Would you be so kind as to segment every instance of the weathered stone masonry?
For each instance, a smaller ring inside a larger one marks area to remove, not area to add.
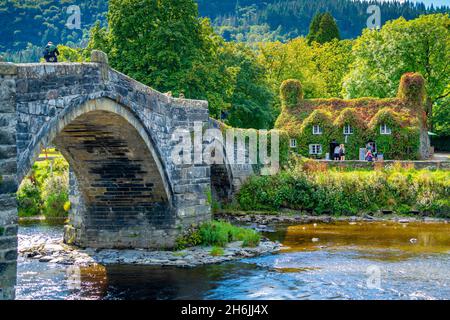
[[[54,143],[69,162],[71,167],[70,197],[72,204],[69,224],[65,230],[65,240],[80,246],[134,248],[157,248],[172,247],[177,235],[189,225],[210,219],[210,206],[207,202],[207,195],[210,188],[210,167],[206,165],[187,165],[177,166],[172,162],[171,151],[178,141],[172,141],[172,133],[179,125],[193,130],[194,122],[203,122],[206,128],[208,121],[207,102],[172,98],[153,90],[124,75],[109,68],[106,56],[100,52],[93,52],[91,63],[66,64],[18,64],[0,63],[0,167],[1,171],[0,198],[0,298],[10,299],[14,297],[17,249],[17,213],[15,195],[18,184],[28,172],[42,147]]]
[[[15,100],[16,100],[16,93],[15,78],[17,74],[17,67],[10,65],[5,65],[0,63],[0,173],[1,171],[0,180],[0,299],[13,299],[16,274],[17,244],[17,215],[15,193],[17,186],[17,161],[16,138],[16,128],[17,120]]]

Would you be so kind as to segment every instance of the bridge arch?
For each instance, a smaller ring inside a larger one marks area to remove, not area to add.
[[[70,137],[69,130],[75,133],[71,127],[80,125],[85,127],[89,126],[92,131],[97,124],[96,134],[105,134],[99,126],[103,127],[104,131],[109,124],[110,135],[115,133],[125,135],[125,128],[136,133],[128,138],[134,138],[135,141],[129,140],[128,142],[140,146],[144,145],[146,149],[139,148],[143,152],[150,152],[151,157],[161,178],[161,182],[168,200],[172,202],[172,189],[165,168],[165,164],[162,162],[160,153],[155,146],[154,139],[138,118],[126,107],[108,98],[99,98],[101,99],[90,100],[79,106],[74,105],[66,109],[45,124],[40,131],[30,143],[27,148],[29,151],[23,153],[18,162],[18,181],[21,181],[30,170],[32,165],[38,157],[42,148],[54,143],[67,159],[72,161],[71,165],[77,166],[76,155],[71,155],[66,146]],[[91,134],[91,139],[96,137]]]
[[[174,228],[175,214],[172,191],[161,157],[153,142],[153,139],[137,117],[127,108],[108,98],[87,101],[80,106],[72,106],[64,110],[44,125],[36,137],[41,139],[33,139],[28,147],[31,152],[23,154],[29,156],[19,160],[20,173],[19,180],[30,168],[42,146],[53,144],[59,149],[71,166],[70,198],[72,204],[69,223],[65,229],[65,241],[78,246],[127,248],[136,247],[164,247],[164,237],[156,236],[168,229]]]
[[[71,165],[71,201],[70,224],[66,227],[65,240],[79,245],[106,248],[169,248],[175,245],[177,237],[188,227],[211,219],[211,209],[207,198],[210,187],[210,167],[206,164],[193,164],[176,165],[171,157],[177,142],[172,140],[172,134],[179,126],[194,131],[194,123],[201,122],[205,127],[209,118],[207,101],[177,99],[160,93],[109,67],[105,53],[94,51],[90,63],[24,64],[0,63],[0,298],[14,298],[14,286],[17,263],[17,240],[18,220],[15,196],[19,183],[28,172],[42,145],[53,141]]]

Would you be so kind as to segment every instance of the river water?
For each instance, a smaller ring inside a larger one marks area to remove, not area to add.
[[[17,299],[221,299],[450,299],[450,224],[438,223],[411,223],[385,222],[357,223],[342,222],[332,224],[312,224],[293,226],[279,226],[264,235],[273,240],[277,240],[287,246],[281,253],[222,264],[186,269],[164,267],[118,266],[82,268],[45,263],[19,257]],[[62,225],[29,224],[18,229],[21,235],[62,236],[63,229]]]

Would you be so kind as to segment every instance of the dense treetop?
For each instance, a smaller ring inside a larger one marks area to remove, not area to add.
[[[188,98],[209,100],[210,115],[235,127],[272,128],[282,106],[278,93],[280,86],[287,78],[300,80],[305,99],[322,98],[390,97],[395,95],[401,75],[407,72],[419,72],[425,77],[427,90],[426,105],[435,133],[450,135],[448,105],[450,97],[449,61],[450,45],[450,8],[428,9],[423,4],[380,2],[383,27],[379,30],[365,30],[368,5],[376,2],[341,0],[220,0],[74,0],[9,0],[0,3],[0,19],[3,27],[0,31],[0,51],[9,50],[5,55],[8,61],[34,62],[41,58],[43,45],[49,40],[62,44],[60,61],[84,61],[93,48],[107,52],[112,67],[162,92],[171,91],[175,97],[182,94]],[[75,4],[81,7],[82,30],[71,30],[65,26],[69,16],[66,8]],[[444,10],[445,14],[435,13]]]
[[[329,12],[335,18],[343,39],[354,38],[360,35],[362,30],[366,26],[368,2],[362,1],[338,0],[267,0],[263,1],[253,0],[197,0],[201,16],[210,18],[215,29],[227,40],[234,40],[254,42],[272,40],[285,40],[301,35],[308,34],[310,23],[315,14],[319,12]],[[88,32],[98,19],[105,26],[108,6],[108,0],[8,0],[0,2],[0,20],[2,27],[0,31],[0,52],[4,51],[25,49],[29,43],[36,46],[42,46],[49,40],[63,44],[71,43],[78,44],[87,38]],[[380,2],[382,23],[402,16],[408,20],[425,13],[448,12],[450,8],[426,8],[424,4]],[[70,5],[79,5],[81,10],[81,30],[70,29],[65,26],[70,15],[67,10]]]

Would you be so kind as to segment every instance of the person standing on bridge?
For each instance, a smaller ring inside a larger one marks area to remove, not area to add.
[[[57,56],[61,55],[60,54],[57,47],[50,41],[49,41],[44,50],[43,54],[46,61],[47,62],[54,63],[58,62],[58,60]]]

